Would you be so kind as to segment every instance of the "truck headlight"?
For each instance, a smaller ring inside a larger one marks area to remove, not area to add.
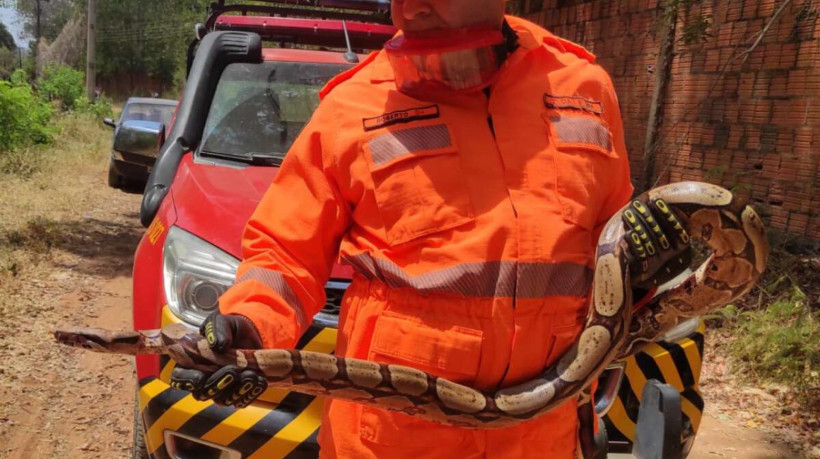
[[[172,312],[182,320],[194,326],[199,326],[209,314],[217,310],[219,297],[234,283],[239,261],[225,252],[188,232],[177,227],[172,227],[168,232],[163,253],[163,280],[166,299]]]

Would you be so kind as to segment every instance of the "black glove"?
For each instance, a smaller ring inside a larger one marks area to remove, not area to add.
[[[197,370],[175,367],[171,376],[171,387],[190,391],[195,399],[201,401],[212,399],[216,404],[241,408],[248,406],[267,389],[267,380],[252,370],[241,370],[231,364],[217,370],[209,375]],[[263,347],[258,331],[250,320],[241,315],[225,315],[215,312],[206,319],[200,328],[200,332],[206,339],[211,349],[217,352],[222,352],[232,349],[259,349]]]
[[[662,199],[655,199],[648,203],[641,200],[633,200],[622,215],[626,231],[626,238],[629,248],[629,265],[633,288],[637,290],[651,291],[682,273],[692,262],[692,250],[690,244],[690,237],[675,212]]]

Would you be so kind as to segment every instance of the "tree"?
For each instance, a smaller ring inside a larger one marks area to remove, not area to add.
[[[45,38],[50,41],[56,37],[70,18],[84,3],[80,0],[0,0],[0,6],[13,6],[23,19],[24,31],[35,38],[34,48],[41,38]]]
[[[0,48],[5,48],[13,51],[17,49],[17,46],[14,38],[7,28],[3,23],[0,23]]]
[[[98,17],[97,62],[99,75],[122,74],[155,76],[168,84],[172,83],[175,75],[184,64],[188,44],[193,37],[193,25],[197,22],[204,22],[208,0],[155,0],[137,3],[132,0],[107,0],[98,4]]]

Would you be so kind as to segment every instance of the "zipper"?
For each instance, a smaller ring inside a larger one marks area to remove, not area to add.
[[[505,170],[504,178],[505,182],[505,188],[507,192],[508,200],[516,222],[516,228],[518,225],[518,213],[512,198],[509,188],[506,183],[506,168],[501,151],[496,141],[496,137],[492,114],[489,111],[491,93],[490,88],[486,88],[484,92],[487,102],[487,123],[494,141],[497,152],[501,163]],[[515,324],[513,322],[513,334],[508,361],[498,385],[496,389],[500,389],[504,384],[510,369],[513,348],[513,344],[515,339]],[[514,268],[512,298],[512,310],[515,311],[517,307],[517,294],[519,261],[517,259]],[[516,238],[516,255],[519,256],[520,238],[518,235]],[[515,313],[513,314],[513,321],[515,322]]]

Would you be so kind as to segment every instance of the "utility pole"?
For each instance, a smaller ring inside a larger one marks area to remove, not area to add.
[[[96,29],[97,7],[97,0],[88,0],[87,35],[87,53],[86,82],[87,96],[89,100],[95,101],[96,77]]]

